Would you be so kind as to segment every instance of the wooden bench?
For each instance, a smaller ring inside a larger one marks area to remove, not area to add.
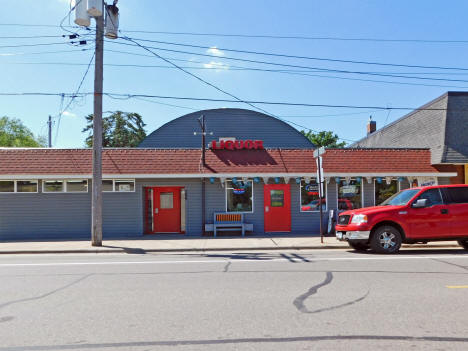
[[[244,214],[240,213],[214,213],[214,219],[213,224],[205,224],[205,231],[214,231],[214,237],[216,237],[218,231],[228,231],[233,230],[240,229],[242,233],[242,236],[245,236],[245,231],[249,230],[252,231],[254,225],[250,224],[244,223]]]

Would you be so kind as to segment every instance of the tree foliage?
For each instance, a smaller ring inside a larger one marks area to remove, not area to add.
[[[146,133],[144,129],[146,125],[139,114],[119,111],[116,111],[107,117],[103,117],[103,147],[136,147],[146,137]],[[92,147],[93,117],[93,113],[85,117],[87,121],[87,126],[82,131],[83,133],[88,132],[88,136],[85,141],[87,147]]]
[[[319,147],[323,146],[329,148],[341,148],[346,146],[346,142],[338,142],[339,137],[331,131],[322,131],[315,133],[310,130],[307,132],[303,130],[300,132],[311,141],[315,146]]]
[[[10,118],[5,116],[0,118],[0,147],[46,147],[46,142],[44,137],[35,137],[32,131],[27,128],[20,120],[15,118]]]

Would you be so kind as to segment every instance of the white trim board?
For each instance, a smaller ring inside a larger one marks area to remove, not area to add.
[[[173,179],[188,178],[220,178],[247,177],[251,178],[256,177],[262,178],[287,177],[291,178],[300,177],[307,177],[316,178],[316,173],[244,173],[240,173],[192,174],[107,174],[103,174],[101,178],[124,179],[158,179],[169,178]],[[455,172],[425,173],[395,172],[391,173],[330,173],[324,172],[324,178],[343,177],[384,177],[388,176],[397,177],[454,177],[459,175]],[[6,180],[39,179],[91,179],[93,174],[5,174],[0,176],[0,180]]]

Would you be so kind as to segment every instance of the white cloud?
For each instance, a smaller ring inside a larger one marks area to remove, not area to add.
[[[229,69],[229,65],[222,62],[210,61],[209,63],[205,63],[202,65],[206,68],[216,69],[216,71],[224,70],[228,70]]]
[[[63,111],[62,114],[64,116],[72,117],[76,117],[76,114],[73,113],[68,111]]]
[[[224,56],[224,52],[220,50],[215,46],[213,46],[206,50],[206,52],[212,55],[219,56]]]

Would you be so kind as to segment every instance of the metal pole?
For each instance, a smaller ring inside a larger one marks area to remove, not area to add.
[[[322,229],[323,223],[323,213],[322,209],[323,201],[322,180],[321,169],[321,163],[320,154],[319,152],[318,159],[318,163],[317,161],[319,180],[318,178],[319,184],[319,200],[320,220],[320,231],[321,243],[323,243],[323,227]]]
[[[94,103],[93,126],[93,166],[92,189],[92,246],[102,246],[102,104],[103,82],[103,56],[104,16],[95,17],[96,23],[96,35],[95,58]]]
[[[48,121],[48,147],[51,148],[52,146],[52,120],[50,115],[49,114]]]

